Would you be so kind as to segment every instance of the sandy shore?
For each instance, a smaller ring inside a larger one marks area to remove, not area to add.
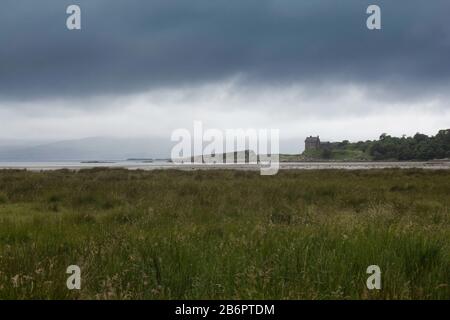
[[[93,163],[69,162],[18,162],[0,163],[0,170],[5,169],[18,169],[34,171],[43,171],[64,169],[75,170],[94,168],[121,168],[133,170],[139,169],[144,170],[176,169],[185,170],[216,169],[253,170],[259,170],[261,165],[249,164],[187,164],[159,163],[149,163],[122,161],[117,162]],[[333,169],[357,170],[374,169],[394,168],[409,169],[413,168],[426,169],[450,169],[450,161],[431,161],[427,162],[281,162],[279,166],[280,170],[310,170]]]

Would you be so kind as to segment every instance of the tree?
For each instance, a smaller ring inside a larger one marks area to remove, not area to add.
[[[323,159],[331,159],[332,153],[330,149],[329,148],[325,148],[324,150],[323,148],[322,154],[323,155],[321,155]]]

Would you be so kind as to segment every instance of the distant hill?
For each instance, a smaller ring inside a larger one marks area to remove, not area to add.
[[[30,145],[30,143],[10,142],[5,142],[0,145],[0,161],[59,161],[78,160],[82,161],[97,160],[122,160],[130,158],[166,158],[170,156],[171,142],[163,139],[151,138],[117,138],[93,137],[76,140],[71,140],[49,143]]]

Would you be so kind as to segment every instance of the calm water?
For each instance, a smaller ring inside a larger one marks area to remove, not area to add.
[[[258,170],[261,166],[252,164],[219,164],[215,165],[175,164],[165,161],[156,161],[149,163],[138,161],[114,161],[89,163],[78,161],[56,161],[52,162],[0,162],[0,169],[25,169],[34,171],[66,169],[77,170],[91,168],[119,168],[148,170],[163,169],[182,169],[186,170],[205,169],[213,169],[226,168],[244,170]],[[450,169],[450,161],[431,161],[429,162],[290,162],[280,163],[280,169],[301,169],[305,170],[318,169],[345,169],[352,170],[371,169],[394,168],[413,168],[436,169]]]

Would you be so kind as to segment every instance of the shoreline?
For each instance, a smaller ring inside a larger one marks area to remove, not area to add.
[[[263,166],[256,164],[193,164],[157,163],[130,163],[125,161],[111,162],[64,162],[16,162],[0,163],[0,170],[17,170],[40,171],[68,170],[79,171],[77,170],[100,168],[118,169],[139,170],[161,170],[165,169],[188,170],[219,170],[223,169],[232,170],[258,170]],[[279,162],[279,170],[317,170],[332,169],[355,170],[384,169],[419,169],[450,170],[450,161],[439,161],[368,161],[360,162],[354,161],[350,162],[338,161],[293,162]]]

